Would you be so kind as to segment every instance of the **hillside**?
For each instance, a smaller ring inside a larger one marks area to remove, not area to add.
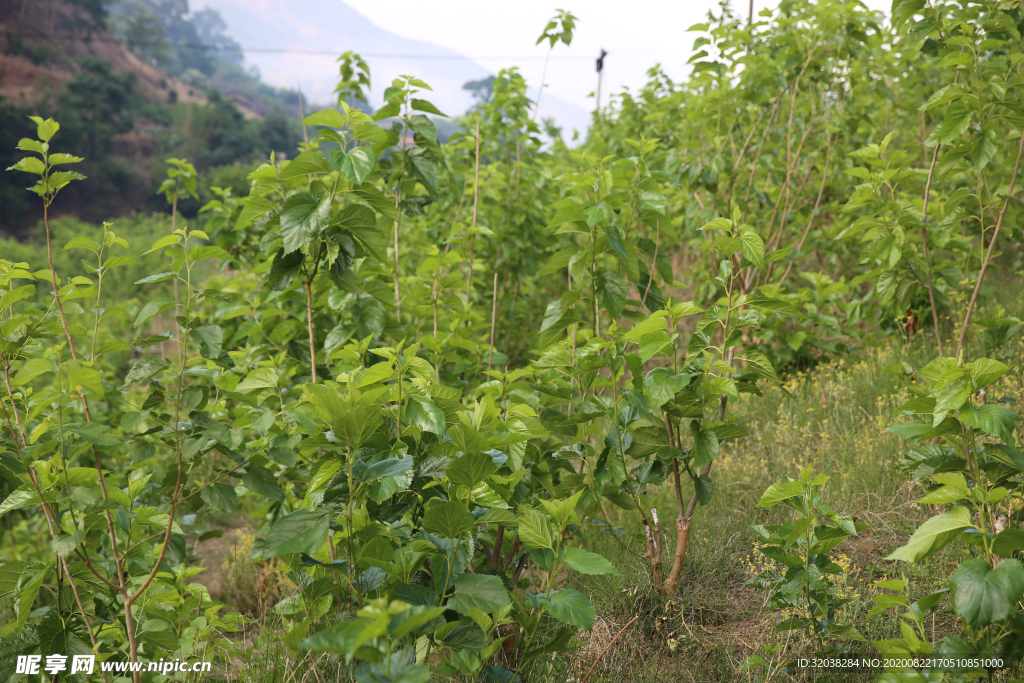
[[[84,57],[93,57],[111,65],[111,70],[118,74],[135,74],[136,92],[150,102],[206,103],[205,93],[198,91],[139,58],[120,43],[79,4],[60,0],[53,3],[34,3],[27,0],[0,0],[0,96],[13,104],[23,106],[36,104],[53,90],[68,84],[79,70],[77,61]],[[250,118],[256,114],[240,107]]]
[[[88,180],[68,190],[58,213],[97,223],[113,216],[167,209],[163,198],[155,194],[169,157],[187,158],[208,175],[209,184],[233,188],[236,196],[247,191],[244,170],[273,150],[291,156],[301,137],[296,99],[289,102],[289,93],[267,87],[235,65],[206,52],[206,74],[195,69],[171,73],[135,43],[129,51],[122,36],[115,36],[108,27],[117,25],[108,14],[111,5],[84,0],[57,0],[48,4],[17,0],[0,0],[0,163],[4,169],[14,162],[18,140],[33,133],[29,116],[53,117],[61,121],[63,144],[76,147],[87,159],[81,170]],[[36,204],[11,173],[0,175],[0,236],[29,237],[33,223],[28,218]],[[193,216],[210,195],[203,185],[197,198],[186,198],[180,209],[187,216]],[[162,15],[151,13],[156,21],[173,21],[170,8]],[[156,9],[172,7],[153,3]]]

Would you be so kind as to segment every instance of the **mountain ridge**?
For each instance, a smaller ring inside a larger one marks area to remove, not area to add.
[[[310,102],[323,106],[333,103],[333,88],[337,78],[336,57],[349,49],[360,53],[370,65],[373,84],[371,105],[379,106],[385,88],[400,74],[413,75],[427,82],[433,90],[431,101],[450,117],[460,116],[475,103],[471,93],[462,89],[465,82],[489,77],[494,73],[457,51],[422,40],[406,38],[377,25],[341,0],[293,0],[286,4],[262,0],[195,0],[192,9],[210,8],[218,11],[227,23],[227,31],[244,49],[247,63],[257,66],[264,81],[280,87],[301,85],[304,94]],[[589,123],[589,115],[579,107],[564,102],[546,92],[540,108],[540,117],[553,116],[559,125],[584,131]],[[293,84],[288,79],[297,74],[302,74]],[[536,89],[531,89],[531,97],[536,98]]]

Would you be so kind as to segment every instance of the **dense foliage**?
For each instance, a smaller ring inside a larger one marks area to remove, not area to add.
[[[269,665],[283,681],[290,662],[334,662],[339,677],[361,681],[534,680],[565,675],[559,658],[594,621],[595,607],[566,577],[618,573],[611,561],[585,548],[596,535],[639,536],[658,600],[671,600],[680,589],[696,509],[716,496],[714,465],[724,444],[748,437],[739,403],[779,392],[783,375],[894,337],[933,336],[937,357],[926,365],[895,368],[915,395],[890,431],[911,443],[901,466],[930,489],[920,502],[943,508],[888,559],[916,564],[957,540],[969,549],[946,589],[914,601],[906,578],[879,583],[878,608],[901,607],[899,635],[869,644],[884,654],[998,655],[1010,667],[1023,658],[1020,488],[1024,459],[1014,437],[1020,418],[996,399],[1012,319],[974,318],[988,271],[1021,268],[1018,176],[1023,149],[1021,6],[1005,0],[951,4],[896,0],[891,23],[851,1],[785,2],[758,22],[743,23],[724,11],[698,26],[692,78],[676,84],[655,68],[641,93],[620,95],[595,117],[587,142],[575,149],[543,139],[521,74],[503,70],[447,143],[439,141],[427,84],[411,75],[394,81],[372,115],[348,104],[364,97],[370,73],[358,55],[343,55],[338,107],[305,118],[316,135],[289,161],[273,155],[249,175],[247,197],[207,184],[189,161],[173,158],[161,189],[173,222],[152,244],[131,244],[111,226],[61,242],[50,212],[82,177],[56,120],[36,117],[13,170],[31,175],[46,229],[45,263],[0,260],[4,419],[0,471],[11,549],[2,550],[3,655],[97,653],[101,660],[217,659],[224,677],[232,676],[241,641],[230,634],[257,625],[214,599],[197,579],[196,546],[217,536],[213,516],[241,509],[260,521],[251,561],[287,577],[294,589],[274,607],[287,656]],[[801,634],[807,653],[834,655],[865,647],[862,624],[842,623],[833,550],[866,527],[825,503],[826,477],[807,468],[764,492],[758,507],[793,510],[783,522],[752,527],[770,568],[752,581],[782,615],[776,629]],[[746,659],[745,674],[775,680],[796,654],[776,647]],[[964,680],[991,670],[889,671],[884,681]],[[570,43],[575,25],[566,12],[547,25],[542,40]],[[178,206],[204,186],[211,195],[195,220],[182,220]],[[948,634],[923,627],[929,610],[942,610],[959,620]],[[672,489],[675,510],[651,508],[658,486]]]

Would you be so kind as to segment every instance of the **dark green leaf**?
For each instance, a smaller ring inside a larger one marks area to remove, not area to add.
[[[593,619],[596,613],[596,609],[585,595],[573,589],[561,589],[551,593],[549,598],[541,598],[540,602],[555,618],[570,625],[589,630],[593,628]]]
[[[423,521],[423,528],[429,532],[450,539],[454,539],[473,528],[475,521],[466,504],[458,501],[442,501],[436,498],[432,498],[427,503]]]
[[[447,607],[468,616],[473,607],[489,614],[512,603],[500,578],[496,576],[471,573],[465,573],[455,579],[455,592],[449,600]]]
[[[267,533],[260,555],[264,560],[278,555],[292,553],[302,553],[313,554],[326,542],[330,517],[330,512],[323,510],[317,511],[299,510],[283,516],[276,520]]]
[[[322,198],[312,193],[299,193],[290,197],[285,201],[280,218],[284,250],[286,254],[298,249],[311,239],[321,233],[327,226],[331,218],[332,206],[329,196]]]
[[[629,285],[625,278],[617,272],[603,271],[598,275],[597,286],[597,293],[600,303],[614,320],[620,316],[628,299]]]
[[[978,558],[972,558],[963,562],[960,567],[949,579],[949,583],[954,611],[962,617],[974,629],[979,629],[990,624],[1002,621],[1016,608],[1016,603],[1024,593],[1024,566],[1017,559],[1004,559],[993,570],[985,560]]]
[[[578,548],[572,547],[566,547],[563,552],[562,560],[571,568],[583,574],[596,575],[608,574],[621,575],[610,562],[601,555]]]
[[[483,481],[498,468],[491,457],[491,456],[481,452],[471,452],[454,459],[446,468],[446,475],[450,482],[457,485],[463,485],[471,488]]]

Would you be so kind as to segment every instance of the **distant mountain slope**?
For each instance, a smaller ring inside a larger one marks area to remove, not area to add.
[[[300,83],[309,102],[328,104],[334,101],[333,89],[337,79],[336,57],[346,50],[353,50],[363,55],[370,65],[374,89],[372,104],[379,107],[384,89],[400,74],[413,75],[429,83],[435,93],[428,98],[449,116],[459,116],[473,104],[472,95],[461,88],[465,82],[488,77],[492,72],[457,52],[426,42],[404,38],[379,27],[340,0],[192,0],[193,11],[208,7],[218,10],[228,25],[227,33],[246,49],[246,63],[257,65],[264,81],[279,87],[293,87]],[[542,99],[541,116],[552,116],[564,127],[585,130],[590,116],[578,107],[564,103],[549,94]],[[287,50],[282,52],[256,52],[250,48]],[[427,55],[431,59],[416,59]]]
[[[80,7],[64,2],[41,2],[0,0],[0,96],[17,106],[33,104],[44,94],[70,81],[77,69],[75,60],[82,57],[95,57],[110,64],[113,71],[120,74],[135,73],[137,92],[150,101],[165,102],[174,90],[177,101],[202,103],[206,101],[205,94],[190,87],[140,59],[126,49],[104,30],[95,28],[88,30],[90,17]]]

